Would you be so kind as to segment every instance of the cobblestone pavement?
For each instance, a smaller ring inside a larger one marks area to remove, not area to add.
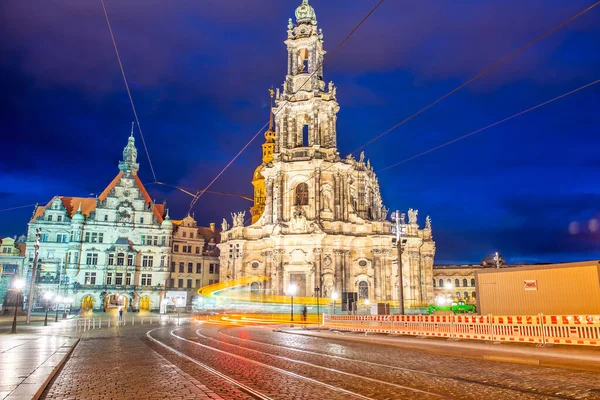
[[[192,377],[149,348],[145,341],[145,333],[149,327],[132,327],[128,328],[116,328],[92,331],[84,336],[61,371],[44,393],[42,399],[171,399],[175,400],[192,399],[246,399],[249,397],[229,385],[221,383],[217,393],[206,386],[198,376]]]
[[[427,392],[455,399],[544,399],[548,398],[569,399],[600,399],[600,373],[504,363],[439,355],[375,345],[285,334],[262,328],[227,328],[203,325],[198,336],[192,328],[178,329],[175,334],[202,344],[216,348],[336,386],[370,398],[383,399],[420,399],[435,398]],[[318,391],[321,399],[349,398],[347,396],[316,385],[285,377],[249,362],[214,352],[169,335],[167,329],[154,333],[159,339],[185,353],[225,373],[233,375],[238,379],[245,379],[245,383],[274,398],[284,399],[295,398],[315,398],[314,390]],[[415,392],[402,387],[418,389],[424,392]],[[286,391],[286,387],[291,385],[294,389]]]
[[[329,400],[357,398],[388,399],[574,399],[600,399],[600,373],[504,363],[433,354],[372,344],[285,334],[269,328],[239,327],[205,324],[194,324],[189,326],[133,327],[89,332],[80,343],[71,358],[45,394],[46,399],[152,399],[166,398],[173,399],[202,398],[245,399],[253,398],[225,380],[211,373],[204,368],[148,340],[146,333],[168,346],[252,388],[267,397],[285,400],[308,399]]]

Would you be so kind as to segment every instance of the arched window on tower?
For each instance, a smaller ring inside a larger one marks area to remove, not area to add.
[[[299,50],[298,55],[298,73],[309,73],[309,53],[308,49],[304,48]]]
[[[308,185],[305,183],[301,183],[296,186],[296,205],[308,205],[308,196],[309,194],[308,189]]]

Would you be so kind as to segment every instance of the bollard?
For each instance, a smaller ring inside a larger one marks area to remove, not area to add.
[[[111,326],[111,320],[109,317],[108,322],[108,328],[112,327]]]

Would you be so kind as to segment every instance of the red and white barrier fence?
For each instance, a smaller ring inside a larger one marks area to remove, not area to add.
[[[600,346],[600,316],[549,316],[541,314],[532,316],[509,316],[445,315],[389,315],[367,316],[341,315],[324,315],[323,321],[326,328],[347,331],[381,333],[422,336],[444,337],[449,338],[549,344],[567,344],[593,346]]]

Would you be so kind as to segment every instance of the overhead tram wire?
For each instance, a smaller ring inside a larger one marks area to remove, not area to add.
[[[315,69],[303,83],[300,87],[294,94],[298,93],[312,78],[323,66],[350,38],[366,21],[379,7],[383,4],[384,0],[379,0],[377,3],[369,12],[334,49],[324,59]],[[268,121],[246,144],[236,155],[219,173],[206,187],[206,188],[198,193],[191,203],[188,212],[189,213],[206,190],[210,188],[215,181],[219,179],[219,178],[239,156],[258,136],[267,126],[269,123]],[[276,116],[278,112],[284,109],[282,108],[272,116]]]
[[[356,152],[364,148],[395,130],[433,106],[490,72],[506,62],[551,34],[589,11],[600,4],[600,1],[598,1],[554,27],[535,39],[529,42],[497,62],[462,84],[426,106],[403,120],[379,135],[373,138],[358,148],[351,152],[351,154]]]
[[[379,170],[379,173],[390,169],[430,153],[454,143],[496,126],[539,108],[585,89],[594,85],[600,83],[600,80],[596,80],[580,87],[546,101],[498,121],[459,137],[420,153],[404,160],[393,164]]]
[[[190,191],[195,189],[184,188],[174,185],[169,184],[162,182],[156,182],[152,182],[147,184],[148,186],[152,184],[171,187],[176,189],[180,191],[193,197],[199,192],[197,189],[195,194]],[[212,194],[216,194],[229,196],[238,197],[248,201],[253,201],[255,200],[243,194],[217,191],[205,190],[206,193]]]
[[[149,164],[153,177],[154,181],[157,181],[155,171],[152,163],[139,120],[131,93],[120,56],[112,29],[104,2],[104,0],[100,0],[103,8],[104,13],[114,48],[126,89],[129,99],[142,141],[148,160]]]
[[[372,139],[349,153],[349,154],[353,154],[383,137],[433,106],[442,101],[456,92],[483,76],[541,40],[548,36],[552,33],[586,13],[600,4],[600,0],[574,15],[530,42],[515,51],[481,72],[474,77],[460,85],[454,89],[426,106],[403,120],[398,124]],[[334,165],[332,164],[321,170],[321,173],[331,168]],[[303,183],[307,182],[315,176],[312,173]],[[283,194],[285,195],[289,193],[293,190],[290,189]]]

